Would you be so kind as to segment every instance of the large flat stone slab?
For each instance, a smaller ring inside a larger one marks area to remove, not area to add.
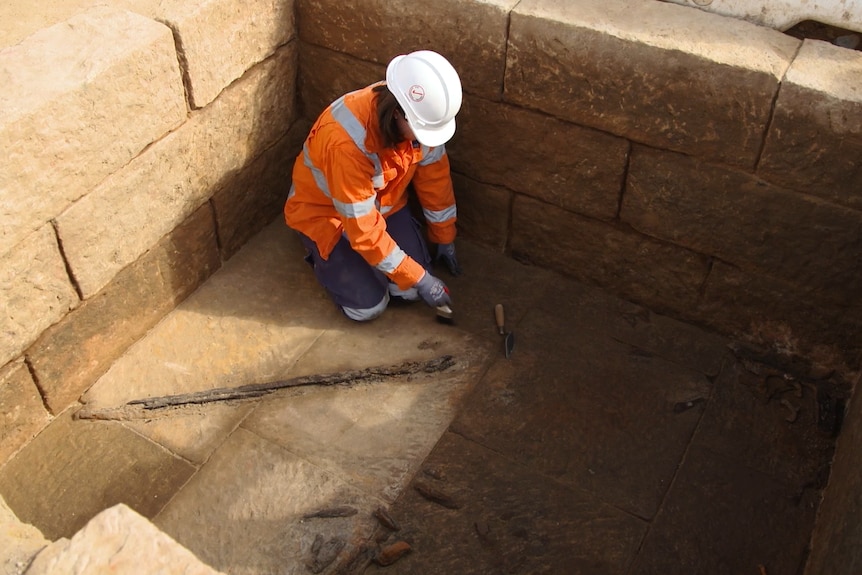
[[[636,563],[630,573],[638,575],[693,572],[722,574],[739,573],[798,573],[803,564],[819,495],[809,492],[802,496],[792,487],[705,449],[692,449],[687,455],[666,501],[644,541]]]
[[[277,220],[252,240],[201,287],[114,363],[83,397],[88,409],[114,408],[135,399],[184,393],[277,380],[296,375],[293,366],[340,314],[330,302],[302,259],[303,253],[297,237],[281,222]],[[248,404],[217,405],[152,414],[147,419],[128,421],[130,426],[191,461],[203,462],[247,414]]]
[[[448,432],[426,461],[415,485],[421,482],[446,495],[458,508],[447,507],[425,499],[414,489],[407,491],[390,512],[401,525],[401,531],[391,534],[381,533],[382,547],[399,539],[408,541],[412,548],[409,554],[390,567],[371,566],[365,573],[423,574],[428,575],[507,573],[575,573],[592,574],[625,573],[647,528],[646,523],[592,497],[580,489],[567,487],[545,476],[536,467],[524,466],[502,454]]]
[[[486,369],[487,342],[456,335],[452,328],[389,312],[390,322],[380,321],[363,327],[362,333],[326,332],[297,364],[298,371],[327,373],[348,369],[360,369],[374,365],[399,365],[402,361],[421,362],[452,354],[456,365],[442,372],[384,379],[349,387],[309,388],[303,393],[263,402],[241,425],[300,456],[370,494],[388,502],[394,501],[451,422],[464,395]],[[333,357],[332,349],[340,351]]]
[[[165,505],[172,495],[194,472],[194,467],[117,422],[74,421],[69,410],[52,423],[0,470],[0,492],[9,506],[21,520],[36,527],[50,540],[71,536],[102,510],[123,502],[145,517],[152,517]]]
[[[549,311],[533,309],[515,325],[517,348],[511,360],[499,359],[476,386],[452,427],[455,432],[569,485],[589,491],[599,499],[647,520],[655,515],[700,417],[712,386],[704,374],[660,358],[652,352],[618,341],[603,333],[585,329],[565,313],[565,309]]]
[[[212,567],[234,575],[249,575],[263,573],[306,574],[313,557],[312,547],[318,534],[327,542],[337,537],[345,545],[335,562],[346,561],[377,523],[371,514],[382,502],[363,493],[342,480],[285,449],[240,428],[213,455],[204,467],[172,500],[153,522]],[[306,515],[324,509],[348,505],[358,512],[348,517],[302,519]]]

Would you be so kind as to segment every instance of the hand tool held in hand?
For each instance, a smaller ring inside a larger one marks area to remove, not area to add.
[[[505,332],[505,318],[503,304],[496,304],[495,309],[495,319],[499,334],[504,336],[504,351],[506,359],[510,358],[514,345],[514,336],[513,332]]]

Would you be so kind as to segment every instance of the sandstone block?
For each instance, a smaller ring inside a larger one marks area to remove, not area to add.
[[[169,28],[137,14],[104,7],[95,8],[56,25],[33,34],[19,44],[0,50],[0,147],[5,151],[0,175],[0,254],[6,252],[144,149],[186,118],[186,105],[174,44]]]
[[[860,561],[860,551],[856,543],[862,535],[862,523],[858,520],[862,513],[862,476],[858,471],[862,463],[858,447],[862,442],[862,403],[854,398],[849,404],[844,419],[846,423],[838,439],[830,474],[829,483],[825,489],[811,541],[811,554],[804,571],[804,575],[816,575],[826,573],[837,575],[851,575]],[[858,390],[862,379],[857,378],[854,388]]]
[[[23,361],[17,360],[0,369],[0,467],[15,452],[35,436],[49,421],[49,416],[44,407],[36,385]]]
[[[859,82],[862,77],[862,53],[818,41],[806,40],[783,80],[758,171],[766,179],[803,192],[816,195],[862,211],[862,101],[862,89]]]
[[[67,259],[85,298],[99,291],[124,267],[135,260],[204,203],[233,175],[288,131],[295,114],[294,82],[295,60],[295,43],[248,72],[207,107],[192,115],[189,121],[154,145],[128,165],[108,178],[94,190],[59,216],[57,223]]]
[[[0,547],[3,551],[0,555],[0,572],[4,575],[17,575],[22,573],[22,566],[28,565],[35,555],[50,543],[36,528],[20,521],[6,504],[2,497],[0,497]]]
[[[33,343],[41,332],[56,322],[78,303],[78,297],[69,280],[52,226],[45,225],[22,242],[12,251],[0,256],[0,301],[4,302],[3,313],[0,317],[0,333],[5,334],[0,340],[0,365],[5,364]]]
[[[816,291],[761,274],[752,273],[716,260],[704,285],[702,301],[695,311],[698,319],[726,333],[731,333],[755,344],[788,356],[804,357],[818,365],[848,373],[858,369],[858,359],[862,350],[862,307],[857,303],[851,307],[841,306],[821,299]]]
[[[220,266],[211,207],[205,204],[143,256],[123,270],[102,290],[45,332],[28,351],[28,356],[49,409],[56,414],[67,408],[108,369],[113,361],[195,289]]]
[[[134,573],[142,575],[157,575],[163,573],[181,573],[185,575],[216,575],[220,573],[203,563],[192,553],[156,527],[145,518],[124,504],[118,504],[98,514],[70,539],[62,539],[53,543],[39,553],[28,570],[27,575],[43,575],[78,572],[81,565],[86,565],[89,572]]]
[[[625,0],[585,0],[573,3],[554,0],[523,0],[512,12],[506,73],[504,100],[660,148],[675,150],[752,168],[760,149],[777,87],[799,44],[799,40],[753,24],[662,2],[629,2]]]
[[[193,466],[117,422],[74,421],[69,410],[50,424],[0,470],[0,491],[9,506],[21,520],[36,527],[50,540],[54,541],[62,537],[71,537],[98,513],[119,503],[124,503],[145,517],[152,518],[196,470]]]
[[[629,145],[625,140],[530,111],[469,96],[458,117],[457,131],[447,148],[454,169],[488,184],[506,187],[516,192],[534,197],[568,210],[603,220],[613,219],[617,213]]]
[[[311,124],[299,121],[291,132],[233,178],[212,197],[217,221],[222,257],[227,260],[234,254],[253,236],[276,218],[280,218],[290,188],[294,161],[300,151]]]
[[[300,75],[303,79],[301,90],[301,98],[307,117],[313,121],[331,103],[344,94],[385,79],[385,66],[357,60],[350,56],[312,45],[303,45],[300,55]]]
[[[641,234],[574,214],[525,196],[517,195],[514,203],[510,244],[513,257],[568,275],[586,283],[599,286],[619,295],[642,303],[659,312],[664,310],[679,311],[697,304],[699,287],[707,275],[708,258],[677,246],[657,241]]]
[[[514,0],[439,0],[435,2],[412,2],[408,0],[350,0],[342,2],[298,2],[298,18],[302,22],[300,33],[302,41],[383,65],[397,55],[421,49],[433,49],[448,58],[460,75],[464,91],[491,99],[499,99],[502,88],[509,13],[518,2]]]
[[[146,9],[153,17],[165,22],[174,30],[183,66],[192,109],[202,108],[211,102],[230,84],[244,75],[246,71],[265,59],[296,36],[294,0],[207,0],[203,2],[189,2],[182,0],[172,0],[157,2],[142,0],[147,5]]]
[[[485,184],[454,172],[452,176],[457,202],[457,226],[459,234],[502,252],[506,249],[513,192],[502,187]]]
[[[761,273],[816,290],[834,301],[851,303],[862,290],[862,271],[859,266],[859,255],[862,251],[862,213],[766,183],[750,174],[712,165],[688,156],[636,147],[633,152],[621,214],[622,219],[644,233]]]

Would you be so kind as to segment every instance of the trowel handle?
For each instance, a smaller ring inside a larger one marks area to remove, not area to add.
[[[500,335],[504,335],[505,318],[504,313],[504,309],[502,304],[495,304],[495,318],[497,327]]]

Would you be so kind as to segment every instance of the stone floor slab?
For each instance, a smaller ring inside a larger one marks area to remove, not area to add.
[[[689,453],[671,490],[645,541],[632,575],[650,575],[658,573],[703,573],[714,575],[763,574],[794,574],[800,572],[814,520],[819,495],[809,491],[801,497],[795,487],[780,483],[733,460],[705,449],[696,448]]]
[[[239,429],[216,451],[208,462],[154,520],[155,524],[211,566],[232,575],[275,573],[286,575],[309,573],[308,564],[312,563],[314,542],[318,534],[327,542],[337,537],[345,545],[333,564],[346,561],[373,528],[375,523],[372,513],[382,503],[305,460],[245,429]],[[350,506],[357,510],[357,514],[347,517],[302,519],[306,514],[338,506]]]
[[[206,283],[123,355],[84,396],[83,400],[90,409],[117,407],[131,400],[279,380],[294,375],[293,365],[339,316],[311,275],[299,273],[306,270],[298,240],[278,223],[269,227],[250,242]],[[190,461],[202,463],[248,413],[248,405],[217,405],[154,413],[148,421],[129,421],[130,426]]]
[[[816,391],[807,385],[794,385],[780,376],[757,375],[747,370],[741,362],[730,356],[715,384],[714,393],[705,411],[703,419],[693,439],[693,445],[701,446],[722,454],[787,484],[797,485],[799,490],[824,488],[827,479],[834,449],[834,439],[821,432],[817,426]]]
[[[390,511],[402,528],[381,545],[400,539],[407,541],[412,547],[411,553],[390,567],[371,566],[365,573],[417,574],[430,575],[510,573],[555,574],[569,573],[604,575],[625,573],[646,531],[646,523],[599,501],[581,490],[562,485],[538,472],[453,433],[447,433],[423,465],[422,481],[449,497],[459,508],[444,506],[424,498],[415,490],[408,491]]]
[[[71,536],[101,510],[119,503],[124,503],[145,517],[153,517],[196,470],[193,466],[117,422],[78,421],[73,419],[70,410],[60,416],[0,470],[0,492],[9,506],[22,521],[34,525],[50,540]]]
[[[481,375],[485,362],[468,357],[459,354],[458,364],[444,372],[395,378],[348,387],[310,389],[301,394],[262,402],[242,425],[248,429],[347,481],[370,495],[376,496],[390,503],[399,495],[450,423],[463,395]]]
[[[451,429],[484,445],[558,479],[591,491],[604,501],[645,519],[653,517],[672,479],[709,396],[711,384],[705,375],[662,359],[642,349],[625,344],[593,330],[571,330],[566,317],[532,310],[517,327],[520,348],[510,361],[500,360],[489,370],[465,404]]]

